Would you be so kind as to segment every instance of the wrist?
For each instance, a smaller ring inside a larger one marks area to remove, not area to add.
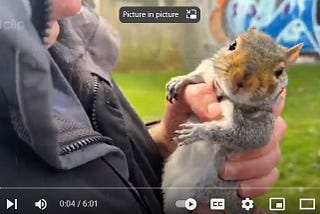
[[[170,134],[166,132],[166,128],[164,126],[162,122],[160,122],[160,123],[149,128],[149,133],[157,145],[160,152],[163,157],[168,157],[174,150],[176,146],[173,142],[172,144],[172,138]]]

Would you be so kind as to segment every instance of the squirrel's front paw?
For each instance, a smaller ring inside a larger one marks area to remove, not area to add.
[[[171,104],[173,99],[177,99],[177,97],[181,92],[183,88],[186,84],[186,76],[178,76],[173,78],[167,83],[166,88],[166,98]]]
[[[204,130],[203,124],[199,123],[185,123],[180,125],[180,130],[175,131],[176,137],[174,137],[174,141],[178,143],[179,145],[180,146],[190,144],[202,139],[201,138],[202,134],[201,134]]]

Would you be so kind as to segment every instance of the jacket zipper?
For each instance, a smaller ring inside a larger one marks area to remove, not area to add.
[[[66,155],[78,150],[82,149],[90,145],[91,145],[99,143],[110,143],[112,139],[104,136],[95,136],[93,137],[89,137],[73,143],[69,145],[62,148],[60,155]],[[97,112],[96,108],[98,93],[100,86],[100,82],[99,77],[95,76],[94,77],[93,89],[92,94],[92,102],[91,115],[90,119],[94,130],[101,133],[100,130],[99,124],[97,118]]]
[[[61,156],[66,155],[78,150],[83,149],[88,146],[91,145],[99,143],[106,143],[110,142],[111,139],[107,137],[101,136],[93,136],[95,137],[91,137],[80,140],[73,143],[69,145],[63,147],[60,153]]]
[[[101,128],[100,130],[99,124],[97,118],[97,113],[96,108],[98,93],[100,86],[100,81],[98,77],[96,76],[94,76],[93,90],[92,101],[91,117],[90,117],[92,125],[94,130],[100,133],[101,133]]]

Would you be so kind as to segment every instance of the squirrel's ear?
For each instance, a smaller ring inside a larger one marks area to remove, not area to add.
[[[303,47],[303,43],[300,43],[300,44],[293,46],[295,47],[289,48],[286,52],[286,62],[287,60],[286,64],[289,65],[293,64],[298,58],[300,53],[300,49]]]

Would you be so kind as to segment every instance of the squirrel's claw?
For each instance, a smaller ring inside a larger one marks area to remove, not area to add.
[[[172,99],[167,93],[166,98],[166,100],[170,102],[172,105],[173,101],[172,103]]]
[[[166,87],[167,95],[166,93],[166,98],[171,104],[175,98],[176,101],[183,88],[186,84],[186,77],[184,76],[179,76],[174,78],[173,78],[167,83]]]
[[[166,87],[167,91],[166,99],[171,103],[173,103],[173,99],[176,99],[177,97],[177,95],[175,91],[175,87],[176,81],[174,80],[171,81],[170,80]]]
[[[174,131],[174,134],[178,135],[175,138],[174,136],[174,141],[178,143],[179,146],[186,145],[193,143],[199,140],[201,140],[201,124],[185,123],[178,126],[182,129]]]

